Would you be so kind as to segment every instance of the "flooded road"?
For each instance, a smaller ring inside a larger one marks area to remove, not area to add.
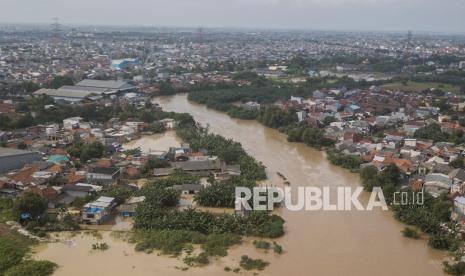
[[[403,237],[400,232],[404,227],[393,218],[391,212],[377,209],[370,211],[303,211],[295,212],[284,209],[279,212],[286,221],[286,236],[277,240],[287,252],[282,256],[269,256],[265,259],[272,263],[262,274],[271,275],[420,275],[443,275],[441,265],[442,259],[446,254],[428,247],[425,240],[412,240]],[[240,142],[248,152],[267,167],[267,173],[272,184],[281,184],[282,180],[275,174],[279,172],[286,176],[292,187],[301,186],[330,186],[333,190],[339,186],[350,186],[355,187],[360,185],[358,176],[344,169],[333,166],[326,160],[325,154],[299,143],[288,143],[285,136],[276,130],[264,127],[257,122],[234,119],[224,114],[194,103],[188,102],[186,94],[159,98],[153,101],[160,103],[164,110],[191,113],[197,121],[204,125],[209,125],[210,131]],[[365,193],[362,203],[366,207],[367,196]]]

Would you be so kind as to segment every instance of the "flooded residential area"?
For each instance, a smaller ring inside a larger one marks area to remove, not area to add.
[[[3,11],[0,26],[0,276],[113,276],[186,275],[209,276],[340,276],[465,276],[465,16],[465,2],[457,0],[331,0],[227,1],[201,0],[66,1],[0,0]]]
[[[298,271],[306,270],[310,274],[343,274],[348,271],[358,275],[388,275],[403,274],[409,270],[410,274],[433,275],[442,275],[441,264],[445,253],[429,248],[424,240],[410,240],[399,234],[404,226],[393,218],[391,212],[378,210],[372,212],[348,211],[343,213],[327,211],[306,211],[294,212],[284,209],[275,210],[286,220],[285,236],[276,240],[285,248],[285,255],[265,254],[251,245],[252,239],[245,239],[243,243],[230,249],[226,257],[219,258],[206,268],[190,268],[188,273],[183,271],[181,258],[163,256],[155,252],[150,254],[134,251],[134,245],[112,233],[129,230],[130,221],[118,219],[110,226],[102,224],[98,237],[84,232],[57,234],[57,242],[39,245],[33,258],[51,260],[59,265],[55,275],[82,275],[89,271],[99,274],[126,275],[130,273],[137,275],[157,274],[170,275],[203,275],[208,272],[217,275],[229,275],[224,270],[224,266],[233,265],[245,254],[268,260],[271,265],[260,275],[281,275],[285,273],[294,275],[290,267]],[[189,111],[200,124],[209,125],[211,131],[240,142],[245,148],[267,167],[268,183],[283,186],[283,180],[275,173],[280,172],[290,181],[291,185],[304,185],[359,186],[358,176],[328,163],[323,152],[308,147],[302,144],[288,143],[283,134],[254,122],[232,119],[226,115],[187,101],[186,95],[178,95],[173,97],[156,98],[155,101],[168,111]],[[140,147],[144,150],[155,150],[177,145],[181,142],[173,131],[163,133],[144,137],[123,146],[129,148]],[[109,245],[109,249],[102,252],[92,250],[92,243],[103,242]],[[363,199],[365,204],[368,199],[364,194]],[[330,243],[332,250],[326,249]],[[111,264],[102,267],[102,263]],[[398,265],[392,266],[392,261]]]

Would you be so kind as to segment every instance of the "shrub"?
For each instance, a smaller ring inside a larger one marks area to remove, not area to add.
[[[208,258],[208,254],[204,252],[203,252],[196,256],[189,256],[185,257],[183,261],[188,265],[191,266],[197,265],[200,266],[207,265],[209,262]]]
[[[405,227],[403,231],[402,229],[402,232],[404,236],[405,237],[414,239],[418,239],[420,237],[417,231],[414,229],[407,227],[406,228]]]
[[[27,260],[18,265],[11,268],[5,272],[4,276],[22,276],[27,275],[42,276],[46,276],[51,275],[54,271],[56,269],[57,265],[51,262],[47,261],[43,261]]]
[[[269,242],[265,241],[258,240],[254,240],[253,243],[254,246],[258,249],[262,249],[266,250],[270,249],[271,246]]]
[[[282,254],[283,253],[283,249],[281,245],[280,245],[275,242],[273,242],[273,251],[278,254]]]
[[[252,269],[262,270],[267,266],[269,265],[269,262],[264,261],[260,259],[253,259],[245,255],[244,255],[241,257],[240,266],[246,270],[254,270]]]

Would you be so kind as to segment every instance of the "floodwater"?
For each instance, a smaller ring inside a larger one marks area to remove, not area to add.
[[[178,147],[181,145],[181,141],[176,135],[175,131],[169,130],[171,131],[166,131],[160,134],[146,135],[143,136],[139,139],[134,140],[122,145],[123,149],[127,150],[130,149],[140,148],[143,153],[157,152],[161,152],[166,151],[171,147]]]
[[[291,211],[284,208],[277,211],[286,221],[286,235],[276,240],[284,249],[284,255],[277,255],[273,252],[265,253],[254,248],[252,244],[253,238],[245,238],[243,244],[230,249],[226,257],[212,260],[212,264],[202,268],[191,268],[187,271],[181,271],[175,267],[185,267],[180,259],[136,252],[132,244],[114,238],[106,231],[102,231],[103,238],[100,242],[105,242],[110,246],[109,250],[102,252],[91,251],[91,245],[98,241],[90,235],[78,235],[62,242],[46,244],[38,248],[34,258],[51,260],[59,265],[55,275],[235,275],[235,273],[223,271],[225,266],[236,268],[242,255],[263,259],[271,263],[264,271],[260,271],[258,275],[287,275],[291,276],[322,275],[353,275],[360,276],[387,275],[443,275],[441,265],[446,253],[429,248],[425,240],[413,240],[402,237],[400,231],[405,227],[393,218],[391,212],[378,209],[371,211]],[[188,112],[194,116],[195,120],[210,127],[210,131],[238,141],[249,153],[266,166],[269,179],[267,183],[282,186],[283,180],[277,175],[278,171],[287,178],[291,187],[304,186],[330,186],[333,192],[339,186],[358,187],[360,182],[358,176],[344,169],[333,166],[326,160],[325,154],[299,143],[288,143],[285,136],[277,131],[263,126],[257,122],[233,119],[224,114],[187,101],[186,94],[154,99],[167,111]],[[132,146],[158,150],[158,139],[145,137],[141,140],[133,142]],[[361,200],[365,207],[369,195],[364,194]],[[253,272],[242,272],[238,275],[253,275]]]
[[[169,276],[180,275],[232,275],[224,271],[225,265],[233,268],[237,267],[242,254],[258,257],[262,255],[266,256],[275,253],[270,253],[266,254],[258,252],[251,244],[251,240],[244,239],[244,245],[238,245],[231,249],[228,257],[224,258],[211,260],[211,264],[207,266],[199,268],[189,268],[187,272],[180,269],[186,267],[182,261],[182,256],[178,258],[163,256],[158,256],[156,252],[150,254],[134,251],[134,245],[129,243],[120,237],[111,234],[111,231],[99,231],[100,237],[93,235],[86,231],[76,234],[66,232],[58,233],[56,237],[57,241],[53,243],[43,244],[35,249],[36,253],[33,259],[42,260],[48,260],[57,263],[59,266],[54,275],[63,276],[79,276],[88,275],[93,276],[100,275],[98,276],[157,275]],[[96,243],[105,243],[110,246],[107,251],[92,250],[92,245]],[[243,275],[253,275],[251,273]]]

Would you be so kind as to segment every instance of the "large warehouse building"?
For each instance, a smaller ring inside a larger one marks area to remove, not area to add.
[[[0,147],[0,174],[6,173],[15,170],[22,168],[24,165],[32,163],[41,160],[41,155],[39,152],[35,152],[23,150],[13,149],[8,148]]]
[[[57,89],[41,89],[35,92],[34,91],[34,95],[47,95],[54,98],[56,100],[61,100],[69,102],[79,102],[88,99],[95,100],[100,98],[105,95],[109,95],[132,91],[137,88],[133,85],[125,81],[103,80],[96,80],[86,79],[79,82],[73,86],[63,86]]]

